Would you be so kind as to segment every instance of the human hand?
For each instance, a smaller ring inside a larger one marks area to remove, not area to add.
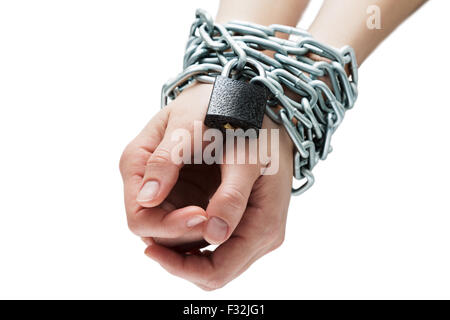
[[[183,166],[172,163],[170,156],[170,150],[175,143],[171,141],[170,132],[176,129],[192,127],[192,119],[201,119],[206,111],[201,108],[196,108],[192,105],[207,105],[210,91],[209,84],[190,89],[191,95],[182,95],[175,101],[155,115],[134,140],[130,142],[123,152],[120,163],[120,170],[123,178],[124,186],[125,203],[128,225],[132,232],[141,237],[154,237],[164,244],[174,246],[183,244],[200,242],[203,238],[201,224],[207,217],[205,210],[210,197],[220,182],[220,172],[217,166],[193,165],[187,165]],[[144,187],[145,183],[152,179],[156,181],[159,188],[152,198],[152,187],[156,183],[151,183]]]
[[[129,226],[134,233],[144,238],[146,244],[155,244],[150,237],[156,237],[156,241],[165,245],[176,246],[186,251],[203,247],[202,236],[210,243],[221,244],[231,236],[230,240],[220,247],[211,257],[218,255],[227,256],[228,263],[222,264],[221,268],[214,271],[214,275],[225,269],[234,276],[217,280],[216,284],[226,283],[241,273],[236,268],[243,259],[249,264],[281,242],[290,195],[290,188],[292,176],[292,143],[284,130],[280,130],[280,171],[274,175],[260,177],[262,164],[216,165],[177,165],[171,162],[170,155],[175,143],[171,138],[171,133],[180,128],[193,131],[193,121],[204,119],[210,94],[211,85],[199,85],[187,90],[172,103],[160,112],[128,146],[121,159],[121,171],[124,178],[126,207]],[[248,249],[235,256],[236,252],[227,250],[236,240],[245,238]],[[145,186],[147,182],[157,180],[159,190],[150,198],[151,189]],[[263,124],[264,128],[277,129],[279,128],[266,117]],[[207,284],[198,283],[205,288],[215,288],[214,281]],[[187,221],[193,221],[200,224],[194,226]],[[152,257],[159,257],[150,254],[151,248],[146,252]],[[200,225],[209,217],[205,226]],[[139,190],[143,186],[143,191],[138,195]],[[166,248],[152,245],[153,248]],[[231,235],[238,224],[238,229]],[[212,275],[204,273],[204,277]]]
[[[280,246],[284,239],[287,214],[291,194],[292,172],[292,143],[284,130],[280,136],[280,170],[274,175],[264,175],[259,177],[254,184],[241,220],[229,239],[218,247],[214,252],[208,250],[198,251],[194,254],[184,254],[147,239],[148,247],[145,254],[156,261],[170,273],[188,280],[205,290],[212,290],[220,288],[241,274],[252,264],[261,257]],[[275,124],[265,118],[264,125],[274,128]]]

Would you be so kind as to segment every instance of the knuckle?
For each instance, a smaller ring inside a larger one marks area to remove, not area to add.
[[[168,149],[160,147],[159,146],[151,156],[148,161],[147,165],[156,164],[163,164],[170,163],[171,161],[171,153]]]
[[[277,237],[274,241],[273,243],[272,250],[275,250],[281,247],[284,242],[285,238],[285,236],[283,232],[282,234]]]
[[[152,222],[146,221],[142,210],[138,210],[137,212],[127,212],[127,224],[130,231],[134,234],[141,237],[152,237],[157,235],[157,231]]]
[[[285,237],[285,227],[283,221],[280,216],[275,219],[273,219],[273,221],[267,225],[261,233],[263,238],[266,239],[266,243],[267,243],[270,250],[274,250],[278,248],[284,243]]]
[[[265,231],[263,234],[263,238],[265,238],[267,243],[268,243],[271,247],[273,243],[275,243],[279,236],[279,231],[271,228],[269,226],[263,231]]]
[[[237,187],[231,185],[224,188],[221,195],[223,201],[229,206],[237,210],[242,210],[245,206],[247,202],[247,198],[245,196]]]
[[[271,222],[272,227],[273,225],[273,230],[278,234],[281,232],[283,232],[285,225],[285,221],[281,212],[278,213],[278,214],[274,216]]]
[[[132,149],[130,145],[127,145],[121,155],[119,162],[119,169],[122,174],[125,170],[126,165],[130,158],[131,160],[132,156]]]
[[[157,132],[160,139],[162,139],[166,128],[167,128],[167,121],[168,109],[167,111],[164,107],[155,119],[155,127],[159,129]]]
[[[130,231],[134,234],[138,236],[141,236],[141,228],[140,223],[136,220],[138,219],[130,219],[130,217],[127,221],[127,224]]]
[[[264,226],[264,228],[261,233],[261,237],[265,239],[269,243],[271,243],[278,238],[279,234],[279,229],[276,225],[272,224],[268,224]]]

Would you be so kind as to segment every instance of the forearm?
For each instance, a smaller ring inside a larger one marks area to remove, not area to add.
[[[279,0],[275,1],[271,0],[221,0],[216,20],[221,23],[224,23],[233,20],[241,20],[256,23],[263,25],[280,24],[295,26],[299,20],[309,1],[310,0]]]
[[[389,34],[427,0],[325,0],[324,4],[315,20],[311,26],[309,31],[316,39],[336,47],[341,47],[345,45],[351,45],[355,50],[358,63],[361,64]],[[371,6],[376,6],[379,8],[381,23],[381,28],[369,28],[367,22],[371,14],[367,9]]]

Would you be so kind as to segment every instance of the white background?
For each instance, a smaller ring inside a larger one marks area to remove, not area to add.
[[[309,192],[291,201],[286,240],[281,248],[258,261],[247,272],[224,288],[214,292],[205,292],[185,281],[172,276],[142,254],[146,246],[127,229],[122,198],[122,184],[118,169],[118,161],[123,148],[159,109],[159,94],[162,83],[179,72],[187,32],[198,6],[215,13],[218,1],[114,1],[110,0],[44,1],[0,0],[0,298],[225,298],[450,298],[450,207],[449,200],[450,126],[448,42],[450,3],[443,0],[430,2],[391,36],[360,69],[360,98],[333,139],[334,153],[315,169],[316,184]],[[301,26],[308,26],[321,1],[314,0]]]

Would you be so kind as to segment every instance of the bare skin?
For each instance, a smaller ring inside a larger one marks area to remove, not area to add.
[[[247,165],[190,165],[182,166],[172,163],[169,155],[175,144],[170,139],[171,133],[178,127],[192,131],[193,120],[203,121],[209,99],[211,85],[197,85],[188,89],[167,107],[159,112],[126,148],[121,159],[120,167],[124,182],[125,203],[129,227],[137,235],[141,237],[148,246],[145,253],[172,274],[188,280],[206,290],[220,288],[241,274],[256,260],[282,244],[284,237],[291,190],[293,145],[284,129],[280,127],[280,168],[277,174],[268,176],[260,174],[261,164]],[[348,44],[354,47],[360,65],[380,42],[425,1],[421,0],[326,0],[310,31],[318,39],[338,47]],[[296,25],[309,1],[295,0],[273,1],[250,0],[246,1],[222,0],[217,17],[217,21],[245,20],[266,25],[274,23]],[[365,27],[367,17],[366,8],[372,4],[380,6],[384,24],[382,30],[371,30]],[[220,245],[215,251],[198,251],[209,243]],[[263,124],[263,128],[279,128],[266,117]]]

